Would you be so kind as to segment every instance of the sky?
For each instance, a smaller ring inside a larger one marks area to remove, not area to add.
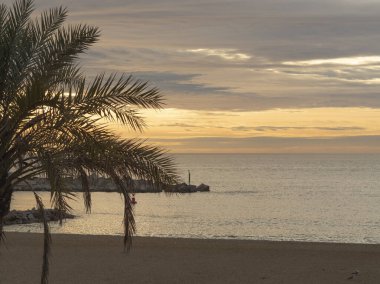
[[[149,141],[163,146],[174,153],[380,153],[380,0],[215,0],[95,0],[80,1],[34,0],[37,10],[63,5],[69,9],[68,23],[86,23],[100,27],[102,37],[80,60],[89,77],[102,72],[116,72],[132,74],[137,78],[149,81],[151,86],[157,86],[165,98],[165,108],[160,111],[147,110],[142,112],[149,126],[141,135],[113,125],[116,132],[125,137],[148,137]],[[6,0],[6,5],[13,2]]]

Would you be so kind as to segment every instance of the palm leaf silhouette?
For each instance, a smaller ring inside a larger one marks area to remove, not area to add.
[[[143,140],[119,138],[107,126],[107,121],[116,122],[129,128],[134,131],[142,131],[146,125],[138,110],[142,108],[162,109],[163,99],[158,89],[150,87],[148,83],[135,79],[131,76],[112,74],[100,74],[90,81],[82,74],[77,58],[97,41],[100,35],[98,28],[85,25],[63,25],[67,16],[67,10],[62,7],[54,8],[44,12],[36,19],[32,19],[31,15],[34,10],[32,0],[17,0],[11,8],[0,3],[0,237],[3,238],[2,219],[9,212],[14,186],[32,177],[43,175],[49,179],[51,190],[51,204],[60,214],[60,224],[66,211],[70,211],[69,200],[75,197],[65,183],[65,176],[79,177],[82,182],[84,205],[87,212],[91,211],[91,193],[88,180],[89,173],[96,173],[111,178],[124,198],[124,244],[126,249],[130,248],[132,237],[136,229],[133,212],[127,188],[133,178],[145,179],[155,186],[161,188],[176,183],[178,179],[173,161],[162,149],[146,144]],[[47,221],[43,218],[45,237],[43,268],[41,283],[47,283],[48,259],[50,243]],[[44,206],[39,196],[35,194],[37,206],[43,216]]]

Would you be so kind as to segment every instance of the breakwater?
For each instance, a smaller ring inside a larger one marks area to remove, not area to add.
[[[189,185],[185,183],[164,187],[166,188],[159,187],[145,180],[133,180],[132,184],[126,187],[129,192],[139,193],[169,192],[189,193],[210,191],[209,186],[204,184],[197,185]],[[41,177],[36,177],[24,183],[20,183],[14,187],[14,191],[50,191],[51,187],[48,179]],[[89,186],[91,192],[118,192],[118,190],[111,178],[97,177],[93,175],[89,177]],[[63,179],[63,182],[66,188],[73,192],[82,192],[82,182],[80,178],[72,178],[68,177]]]

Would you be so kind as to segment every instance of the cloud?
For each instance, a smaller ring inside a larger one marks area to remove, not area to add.
[[[133,73],[159,87],[167,99],[167,106],[175,108],[213,110],[263,110],[279,108],[331,107],[368,107],[379,108],[380,66],[380,18],[380,1],[322,0],[317,1],[303,0],[238,0],[234,1],[220,0],[186,0],[180,5],[174,0],[155,1],[151,0],[131,1],[116,0],[102,1],[80,1],[68,0],[63,3],[69,10],[68,23],[86,23],[101,27],[102,39],[83,57],[81,62],[90,77],[99,72],[118,72]],[[62,1],[54,0],[36,0],[35,5],[39,10],[62,5]],[[4,0],[4,4],[11,4],[14,0]]]
[[[258,126],[252,127],[242,126],[238,126],[236,127],[232,127],[231,130],[236,131],[256,131],[260,132],[277,131],[298,130],[313,130],[332,131],[336,132],[339,131],[356,131],[365,130],[365,128],[359,127],[328,127],[305,127],[283,126]]]
[[[174,123],[172,124],[160,124],[159,126],[169,127],[173,127],[188,128],[203,128],[203,126],[197,125],[188,124],[184,123]]]
[[[225,87],[212,86],[205,84],[198,83],[194,82],[202,74],[182,74],[167,72],[132,72],[134,76],[143,80],[147,80],[151,82],[151,84],[157,85],[163,90],[172,92],[191,93],[207,94],[214,93],[223,93],[231,91]]]
[[[324,65],[345,65],[356,66],[361,65],[376,64],[380,64],[380,56],[361,56],[357,57],[347,57],[341,58],[319,59],[315,59],[303,61],[290,61],[282,62],[282,64],[287,65],[305,66]]]
[[[251,56],[247,54],[237,52],[237,50],[235,49],[215,49],[200,48],[196,49],[188,49],[184,51],[188,52],[207,56],[215,56],[221,58],[225,60],[239,61],[243,60],[242,61],[251,59]]]
[[[270,71],[277,74],[285,74],[291,76],[297,76],[306,80],[322,81],[322,79],[326,84],[326,80],[334,84],[343,86],[348,83],[359,88],[362,88],[366,85],[380,85],[380,67],[376,65],[365,65],[367,64],[359,65],[351,65],[343,66],[339,64],[335,65],[331,62],[328,64],[323,66],[313,67],[310,65],[285,67],[277,66],[273,69],[267,69]]]
[[[316,137],[312,138],[308,137],[254,137],[242,138],[220,137],[205,137],[181,139],[151,139],[150,142],[157,143],[161,145],[169,145],[173,152],[179,153],[183,151],[197,153],[374,153],[372,152],[380,153],[380,136],[355,136],[320,138]]]
[[[213,110],[262,110],[278,108],[319,107],[379,107],[378,92],[380,81],[380,67],[374,63],[380,56],[368,57],[353,57],[356,63],[365,65],[341,65],[349,59],[343,58],[331,59],[328,64],[321,64],[327,62],[321,59],[311,60],[309,65],[304,65],[303,61],[294,65],[286,64],[282,62],[271,62],[267,59],[260,58],[256,63],[250,60],[239,67],[241,71],[236,73],[237,67],[230,66],[227,61],[224,66],[223,60],[195,62],[190,53],[158,49],[119,47],[95,49],[84,58],[89,73],[108,71],[108,73],[116,71],[130,73],[131,70],[135,77],[150,81],[151,85],[158,86],[166,97],[168,106],[175,108]],[[149,66],[140,63],[149,61]],[[172,69],[177,71],[167,71]]]

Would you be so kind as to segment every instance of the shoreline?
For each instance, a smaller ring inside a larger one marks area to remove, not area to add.
[[[279,239],[276,240],[272,239],[258,239],[250,238],[230,237],[225,237],[219,236],[215,237],[193,236],[168,236],[162,235],[158,236],[144,235],[135,235],[133,239],[146,239],[168,239],[191,240],[222,241],[239,241],[271,243],[307,244],[323,244],[330,245],[328,244],[337,245],[367,245],[380,246],[380,241],[379,243],[371,242],[343,242],[339,241],[313,240],[301,240]],[[42,227],[42,223],[38,222],[34,223],[4,225],[4,230],[5,234],[32,234],[41,235],[43,234]],[[59,235],[79,236],[110,237],[121,238],[124,236],[122,233],[114,234],[92,234],[64,232],[58,232],[52,231],[50,226],[50,232],[52,236]],[[27,231],[7,230],[8,227],[24,225],[29,225],[32,224],[41,224],[41,231]],[[58,223],[58,221],[49,221],[49,224],[54,223]]]
[[[380,260],[380,244],[311,243],[313,242],[244,240],[167,238],[149,237],[135,237],[131,252],[127,254],[123,253],[122,236],[53,234],[50,281],[54,283],[165,283],[321,283],[346,283],[350,281],[354,283],[378,283],[380,279],[378,264]],[[0,246],[0,283],[38,283],[42,260],[42,233],[20,233],[6,232],[6,246]]]

